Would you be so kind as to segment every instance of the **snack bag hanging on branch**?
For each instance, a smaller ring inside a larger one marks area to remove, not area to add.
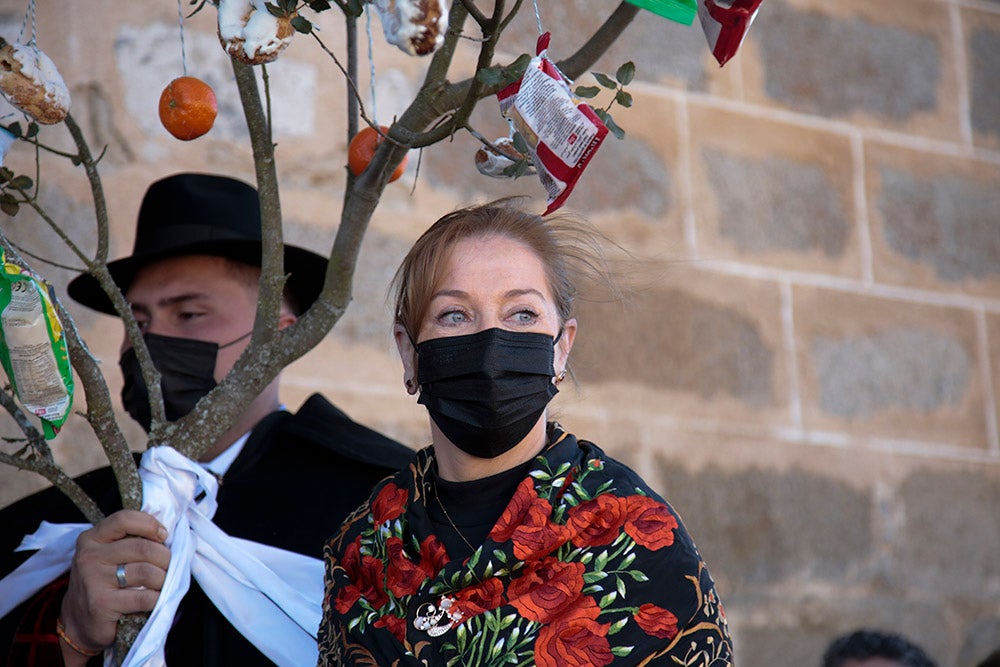
[[[544,33],[537,41],[536,56],[530,62],[522,79],[500,91],[497,95],[502,113],[526,140],[539,177],[547,192],[547,207],[543,215],[555,211],[565,202],[579,178],[608,133],[608,129],[589,105],[575,98],[572,94],[567,80],[546,55],[551,33]]]
[[[74,384],[64,333],[45,282],[7,260],[5,254],[0,250],[0,275],[0,361],[18,397],[26,408],[41,419],[44,434],[47,439],[52,439],[69,416],[73,396]]]
[[[741,45],[756,15],[763,0],[698,0],[698,15],[710,47],[721,66],[734,56]]]

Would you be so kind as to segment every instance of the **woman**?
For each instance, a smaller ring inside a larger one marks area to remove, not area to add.
[[[675,512],[631,470],[546,419],[546,407],[562,379],[578,327],[570,312],[576,283],[602,264],[585,229],[565,219],[543,219],[502,202],[453,212],[436,222],[414,245],[397,273],[395,339],[403,362],[405,386],[429,411],[433,445],[419,452],[410,467],[376,487],[369,504],[356,511],[326,548],[326,593],[320,635],[320,664],[397,665],[672,665],[719,666],[733,663],[724,613],[707,570]]]

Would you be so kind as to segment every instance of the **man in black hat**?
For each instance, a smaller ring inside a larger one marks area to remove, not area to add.
[[[237,180],[203,174],[176,174],[151,185],[140,208],[133,255],[110,263],[109,270],[131,305],[161,378],[167,419],[181,418],[228,373],[248,343],[255,317],[261,252],[259,204],[255,189]],[[319,558],[324,540],[337,530],[343,518],[366,499],[374,483],[409,462],[411,450],[354,422],[319,395],[312,396],[295,415],[280,409],[277,379],[265,388],[203,457],[202,463],[221,480],[214,522],[228,534]],[[12,664],[86,664],[89,656],[112,644],[120,615],[153,609],[170,559],[163,528],[150,514],[121,510],[108,468],[85,475],[81,480],[92,495],[105,496],[106,519],[80,536],[70,573],[0,621],[0,657]],[[179,610],[167,642],[168,665],[265,665],[272,664],[233,628],[193,581]],[[41,518],[54,522],[78,522],[82,518],[61,494],[49,489],[19,502],[1,512],[0,573],[11,571],[25,556],[10,553],[23,534],[33,532]],[[287,327],[319,296],[327,260],[309,251],[285,245],[285,268],[289,274],[278,326]],[[121,397],[126,410],[148,430],[150,417],[147,392],[134,355],[126,338],[120,363],[125,380]],[[81,275],[71,282],[67,291],[76,301],[102,312],[115,312],[93,276]]]

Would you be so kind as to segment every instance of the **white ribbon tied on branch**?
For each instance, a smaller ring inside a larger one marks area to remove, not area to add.
[[[178,606],[188,589],[191,575],[232,625],[277,665],[315,664],[317,659],[316,632],[320,623],[323,582],[323,563],[318,559],[230,536],[210,522],[217,508],[218,481],[211,473],[170,447],[160,446],[148,449],[142,457],[140,473],[143,483],[143,511],[153,514],[168,530],[171,559],[163,589],[155,607],[122,665],[165,665],[164,646]],[[6,614],[69,569],[79,534],[91,526],[87,524],[51,524],[44,521],[35,533],[26,537],[18,549],[38,551],[0,582],[0,617]],[[105,666],[114,664],[111,650],[105,653]]]

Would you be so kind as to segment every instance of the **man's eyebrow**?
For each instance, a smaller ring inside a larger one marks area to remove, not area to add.
[[[173,306],[199,300],[208,300],[210,295],[203,292],[188,292],[159,299],[155,302],[155,306],[160,308]],[[150,312],[151,306],[143,302],[130,302],[132,310],[145,313]]]

